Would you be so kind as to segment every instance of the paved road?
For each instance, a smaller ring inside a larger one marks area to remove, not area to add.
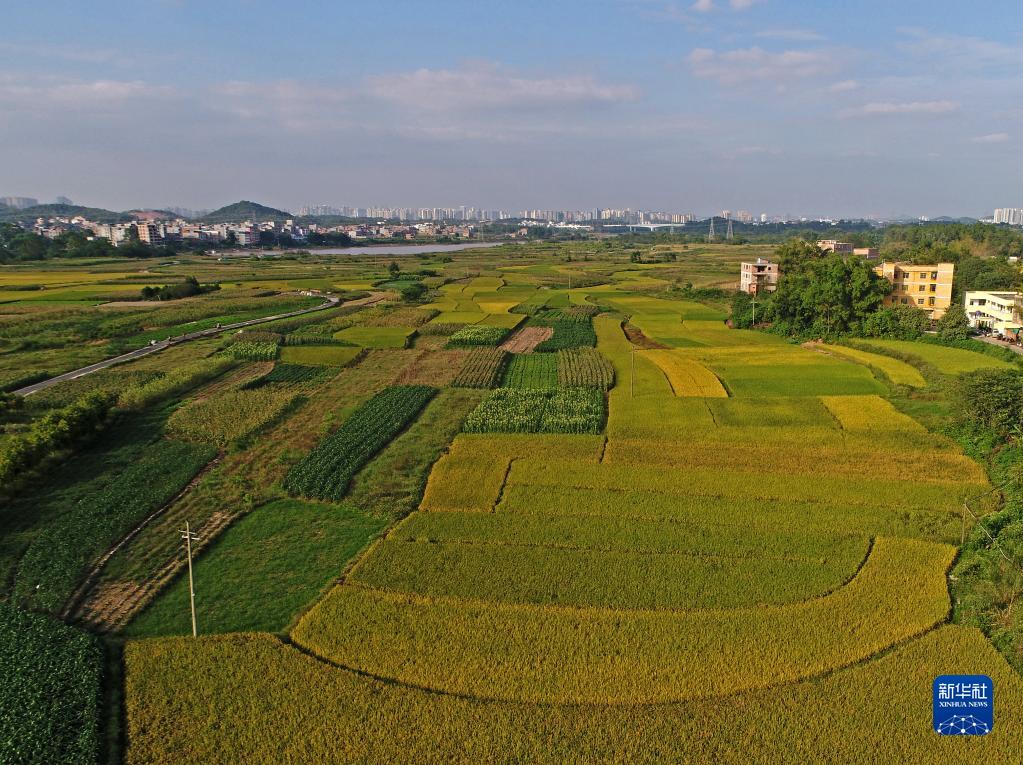
[[[997,347],[1007,348],[1015,353],[1023,355],[1023,348],[1019,347],[1012,343],[1006,343],[990,337],[980,336],[977,339]]]
[[[16,395],[27,396],[50,387],[61,382],[78,378],[96,371],[137,359],[163,350],[170,346],[258,324],[301,315],[330,308],[339,303],[339,298],[330,297],[322,304],[309,308],[225,325],[170,338],[125,354],[107,359],[96,363],[13,391]],[[379,301],[383,297],[376,293],[367,298],[347,303],[353,305]]]

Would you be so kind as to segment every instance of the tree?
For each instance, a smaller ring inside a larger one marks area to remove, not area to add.
[[[803,334],[824,337],[859,331],[867,317],[881,306],[884,297],[890,290],[890,284],[876,274],[870,264],[858,257],[845,258],[835,253],[824,253],[815,244],[802,240],[792,240],[778,249],[780,275],[777,289],[767,305],[767,315],[781,332],[798,335]]]
[[[731,305],[731,323],[734,328],[749,328],[753,326],[753,301],[751,297],[748,293],[739,291],[734,294]]]
[[[971,328],[963,304],[959,303],[953,303],[937,323],[938,336],[944,340],[964,340],[969,337]]]
[[[956,405],[953,410],[964,424],[985,428],[1003,437],[1007,437],[1023,418],[1023,377],[1017,369],[1000,369],[984,368],[959,378],[954,387],[952,398]]]
[[[414,302],[420,299],[427,292],[427,287],[422,282],[416,281],[410,281],[409,283],[402,286],[398,290],[402,298],[406,302]]]
[[[868,315],[862,323],[861,333],[867,337],[910,340],[915,339],[923,332],[930,328],[930,319],[927,313],[915,306],[907,305],[895,305],[882,308]]]
[[[388,271],[391,278],[395,278],[399,275],[400,271],[400,267],[397,262],[392,260],[388,266]]]

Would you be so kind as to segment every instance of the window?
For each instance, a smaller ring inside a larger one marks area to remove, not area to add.
[[[936,286],[935,284],[931,284],[930,287],[930,292],[936,292]]]
[[[919,278],[921,279],[925,279],[928,277],[927,276],[926,272],[922,272],[919,274]],[[933,278],[936,278],[936,274],[935,277]]]
[[[918,300],[918,304],[921,305],[925,304],[924,303],[924,299],[923,298],[919,298]]]
[[[926,290],[926,285],[919,285],[918,290],[918,291],[922,292]]]
[[[907,298],[906,297],[904,297],[900,299],[902,304],[907,304],[908,302]]]
[[[938,272],[934,271],[932,272],[931,273],[931,279],[933,280],[937,280],[938,276]]]
[[[931,296],[933,297],[929,297],[928,302],[929,306],[934,306],[935,304],[935,297]]]

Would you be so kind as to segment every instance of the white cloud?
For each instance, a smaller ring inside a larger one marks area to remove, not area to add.
[[[828,87],[828,91],[834,93],[848,92],[850,91],[857,90],[860,86],[856,80],[849,79],[837,82],[836,82]]]
[[[750,146],[743,146],[734,150],[734,154],[742,156],[755,156],[759,155],[770,156],[776,156],[781,155],[782,151],[774,147],[768,147],[756,145]]]
[[[368,78],[365,88],[368,94],[379,99],[427,111],[470,110],[480,108],[543,108],[565,106],[609,105],[635,100],[640,94],[634,86],[603,83],[588,75],[547,76],[533,77],[509,72],[491,63],[458,69],[421,69],[411,72],[376,75]]]
[[[1009,134],[1004,132],[998,132],[974,137],[970,139],[972,143],[983,144],[998,144],[1008,142],[1010,138]]]
[[[692,10],[702,13],[706,13],[714,10],[715,8],[714,0],[696,0],[692,6]]]
[[[139,80],[130,81],[105,79],[87,80],[53,77],[18,76],[7,74],[0,77],[0,103],[40,110],[55,107],[70,107],[88,110],[125,102],[153,98],[166,97],[174,93],[174,89],[167,86],[158,86]]]
[[[961,72],[962,71],[1002,67],[1017,67],[1023,64],[1023,46],[1006,44],[978,37],[952,34],[937,34],[921,29],[903,29],[899,31],[909,39],[899,44],[900,49],[920,57],[928,59],[932,64]]]
[[[719,52],[706,48],[695,48],[686,60],[697,77],[717,80],[720,84],[733,85],[749,82],[759,82],[766,81],[781,86],[792,80],[802,79],[824,75],[836,68],[830,55],[822,51],[807,51],[789,50],[776,53],[755,46],[747,49]]]
[[[730,6],[735,10],[744,10],[749,8],[761,0],[730,0]]]
[[[844,117],[901,115],[937,115],[946,114],[957,111],[960,107],[957,103],[947,100],[935,100],[931,101],[895,102],[871,102],[860,107],[844,110],[840,115]]]
[[[821,41],[827,39],[822,35],[814,31],[795,28],[790,29],[780,28],[757,31],[754,36],[758,38],[786,40],[800,42],[810,42]]]

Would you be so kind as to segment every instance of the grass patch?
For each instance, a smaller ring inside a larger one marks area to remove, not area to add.
[[[196,605],[200,632],[204,634],[235,631],[281,631],[304,606],[309,603],[386,524],[386,518],[347,506],[336,506],[292,500],[281,500],[256,508],[233,525],[195,561]],[[130,638],[191,633],[187,577],[179,576],[123,633]]]

